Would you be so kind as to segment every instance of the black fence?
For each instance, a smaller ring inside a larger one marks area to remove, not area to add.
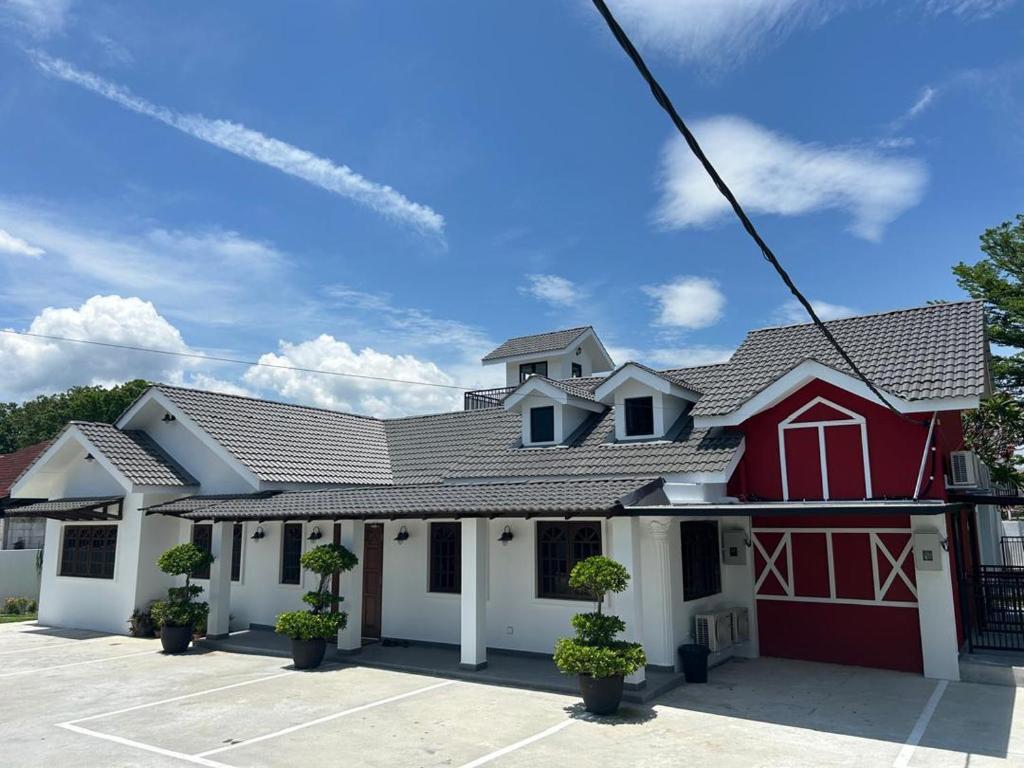
[[[475,410],[495,408],[501,407],[504,398],[513,391],[516,387],[502,387],[493,389],[468,391],[464,395],[464,410]]]
[[[1003,536],[1001,539],[1002,561],[1005,565],[1015,567],[1024,567],[1024,536]]]
[[[977,566],[974,573],[969,575],[965,581],[967,592],[965,601],[968,614],[967,621],[972,649],[1024,651],[1024,566],[1006,565],[1002,566]]]

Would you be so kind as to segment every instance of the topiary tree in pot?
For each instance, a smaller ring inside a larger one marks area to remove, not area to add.
[[[577,675],[586,710],[594,714],[608,715],[617,712],[622,697],[624,678],[646,665],[646,656],[640,644],[615,639],[626,627],[625,622],[617,616],[603,614],[602,604],[607,593],[620,593],[626,589],[630,576],[626,568],[618,562],[603,556],[593,556],[577,563],[570,574],[569,584],[573,588],[592,597],[597,604],[594,612],[577,614],[571,619],[576,637],[559,639],[555,645],[554,660],[561,673]]]
[[[160,628],[161,645],[166,653],[182,653],[189,647],[197,624],[203,626],[209,611],[209,604],[195,600],[202,593],[204,588],[190,584],[193,573],[214,562],[211,554],[190,543],[183,543],[168,549],[157,560],[157,566],[166,574],[186,577],[184,586],[168,588],[168,599],[155,601],[150,608],[150,614],[155,625]]]
[[[291,638],[293,662],[296,669],[307,669],[319,666],[325,654],[327,639],[335,636],[347,623],[347,613],[330,610],[336,598],[329,592],[328,586],[333,576],[353,569],[358,563],[358,557],[345,547],[337,544],[328,544],[315,547],[301,556],[300,563],[303,569],[313,572],[319,576],[318,588],[303,595],[303,602],[311,607],[307,610],[292,611],[279,614],[274,630]]]

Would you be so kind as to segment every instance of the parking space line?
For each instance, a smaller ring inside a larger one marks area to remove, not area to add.
[[[116,710],[74,719],[60,725],[70,725],[113,716],[188,699],[213,693],[276,679],[286,676],[296,674],[292,670],[268,676],[248,680],[165,699]]]
[[[556,733],[569,726],[575,721],[571,719],[567,719],[545,730],[500,749],[476,759],[468,763],[464,764],[461,768],[476,768],[489,762]]]
[[[74,662],[66,664],[40,668],[35,668],[0,674],[0,678],[5,678],[28,674],[36,674],[49,671],[85,665],[93,664],[146,655],[151,655],[160,652],[153,650],[111,657]]]
[[[292,726],[284,729],[195,754],[193,757],[202,758],[234,749],[290,734],[300,730],[401,700],[458,683],[457,681],[449,680],[408,692],[338,712],[310,721]]]
[[[68,642],[46,644],[25,648],[0,651],[0,655],[4,655],[34,651],[44,651],[53,648],[58,648],[106,639],[111,639],[120,636],[103,636],[99,637],[84,638]]]
[[[941,680],[937,684],[897,757],[893,764],[893,768],[907,768],[916,748],[920,742],[937,707],[948,685],[948,680]]]
[[[171,750],[151,745],[125,738],[95,731],[70,723],[61,723],[58,727],[84,735],[135,748],[164,756],[178,759],[195,764],[206,766],[210,768],[234,768],[234,766]]]

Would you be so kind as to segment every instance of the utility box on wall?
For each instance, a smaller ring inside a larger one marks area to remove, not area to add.
[[[929,571],[943,571],[942,548],[942,539],[938,532],[914,532],[913,537],[913,544],[915,565],[918,570]]]
[[[747,532],[743,529],[732,528],[734,529],[726,529],[722,531],[722,563],[728,565],[745,565],[747,561]]]

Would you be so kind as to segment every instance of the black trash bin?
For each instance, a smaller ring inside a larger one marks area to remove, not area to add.
[[[708,659],[710,652],[706,646],[695,644],[683,644],[678,649],[682,664],[686,683],[706,683],[708,676]]]

